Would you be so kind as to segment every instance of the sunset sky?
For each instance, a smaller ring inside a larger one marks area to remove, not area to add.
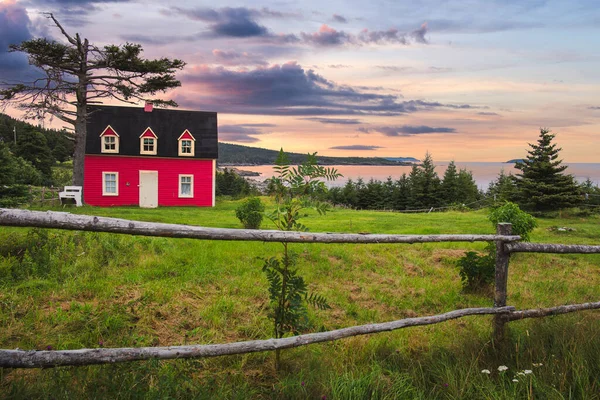
[[[479,161],[501,161],[525,156],[528,142],[535,142],[541,126],[554,130],[566,162],[600,162],[600,6],[597,0],[449,0],[325,1],[230,2],[181,1],[0,0],[0,80],[13,82],[33,76],[24,55],[5,52],[9,44],[41,36],[62,40],[59,32],[41,12],[52,12],[71,34],[77,32],[98,45],[134,42],[143,44],[146,57],[182,58],[188,65],[178,75],[183,87],[164,95],[177,101],[183,109],[218,111],[220,141],[273,149],[338,156],[422,157],[428,150],[436,160]]]

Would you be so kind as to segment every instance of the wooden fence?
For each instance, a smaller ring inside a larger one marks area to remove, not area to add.
[[[180,238],[188,238],[204,240],[221,240],[318,243],[352,243],[356,244],[458,242],[492,241],[496,243],[496,259],[494,308],[467,308],[432,316],[409,318],[389,322],[356,326],[325,332],[314,333],[277,339],[257,340],[223,344],[128,348],[106,348],[71,350],[38,351],[32,350],[0,350],[0,367],[21,368],[43,368],[70,365],[88,365],[155,359],[199,358],[267,351],[297,347],[315,343],[338,340],[343,338],[394,330],[415,326],[434,324],[471,315],[494,315],[493,326],[494,340],[503,340],[506,323],[515,320],[561,314],[584,310],[600,309],[600,302],[565,305],[541,309],[517,310],[511,306],[507,306],[507,283],[510,254],[518,252],[574,253],[588,254],[600,252],[600,246],[524,243],[519,242],[520,237],[511,234],[511,224],[498,224],[496,235],[413,235],[318,233],[212,228],[79,215],[61,212],[42,212],[0,208],[0,226],[32,227]]]

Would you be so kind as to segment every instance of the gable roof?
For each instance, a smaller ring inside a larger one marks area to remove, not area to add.
[[[186,129],[183,133],[179,136],[178,141],[184,139],[190,139],[194,141],[196,141],[196,140],[192,134]]]
[[[116,131],[109,125],[107,125],[107,126],[102,132],[100,135],[100,137],[105,136],[113,136],[120,137]]]
[[[140,138],[147,137],[151,137],[158,138],[158,137],[150,127],[149,127],[144,130],[144,132],[138,137]]]
[[[86,154],[101,154],[101,134],[109,125],[114,132],[119,132],[120,142],[118,154],[105,155],[108,157],[120,155],[140,156],[140,133],[145,133],[149,128],[153,135],[158,138],[156,157],[166,157],[181,158],[178,154],[179,140],[187,131],[195,142],[195,149],[194,156],[186,158],[214,159],[218,158],[218,140],[217,113],[213,112],[180,110],[154,108],[152,112],[145,112],[143,107],[128,107],[101,105],[88,106],[89,115],[87,125]]]

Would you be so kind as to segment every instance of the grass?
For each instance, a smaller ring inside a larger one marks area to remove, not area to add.
[[[414,328],[283,351],[282,371],[273,369],[274,353],[264,353],[197,360],[150,361],[112,365],[31,370],[0,369],[0,398],[205,398],[376,399],[507,399],[520,398],[561,399],[600,399],[600,316],[597,310],[573,314],[511,323],[507,343],[500,347],[491,343],[491,317],[471,317],[432,326]],[[268,318],[268,293],[259,258],[280,253],[280,243],[204,241],[0,227],[0,348],[63,349],[220,343],[271,337],[272,326]],[[467,249],[483,250],[484,243],[449,243],[441,244],[391,245],[292,244],[299,256],[299,267],[311,290],[325,296],[333,309],[325,311],[309,310],[311,331],[328,330],[355,325],[446,312],[457,308],[493,305],[488,293],[463,293],[455,262]],[[520,309],[599,300],[600,294],[599,255],[516,254],[511,259],[508,303]],[[400,214],[337,209],[323,217],[311,212],[302,222],[314,231],[424,234],[447,233],[493,233],[484,211],[465,213]],[[235,228],[242,227],[233,213],[240,201],[220,200],[215,208],[72,208],[71,212],[140,220]],[[535,242],[600,244],[600,217],[563,214],[551,219],[541,219],[531,238]],[[563,232],[551,228],[559,226],[575,229]],[[507,365],[508,371],[498,372],[499,365]],[[522,370],[532,370],[533,374],[517,375]]]

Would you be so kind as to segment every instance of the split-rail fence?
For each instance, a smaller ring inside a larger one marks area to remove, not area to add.
[[[416,235],[321,233],[213,228],[194,226],[136,221],[121,219],[72,214],[63,212],[46,212],[0,208],[0,226],[48,228],[176,238],[187,238],[205,240],[222,240],[278,242],[375,244],[380,243],[402,243],[407,244],[441,242],[496,242],[494,306],[489,308],[466,308],[431,316],[408,318],[395,321],[356,326],[325,332],[313,333],[277,339],[256,340],[222,344],[127,348],[107,348],[39,351],[33,350],[0,350],[0,367],[17,368],[44,368],[60,366],[101,364],[153,359],[199,358],[277,350],[342,339],[348,337],[395,330],[409,327],[434,324],[471,315],[494,315],[493,324],[494,341],[503,341],[506,323],[516,320],[549,316],[585,310],[600,309],[600,301],[538,309],[519,310],[507,305],[507,281],[511,254],[521,252],[564,253],[578,253],[583,254],[600,253],[600,246],[527,243],[519,242],[520,236],[512,235],[511,224],[498,223],[496,235]]]

